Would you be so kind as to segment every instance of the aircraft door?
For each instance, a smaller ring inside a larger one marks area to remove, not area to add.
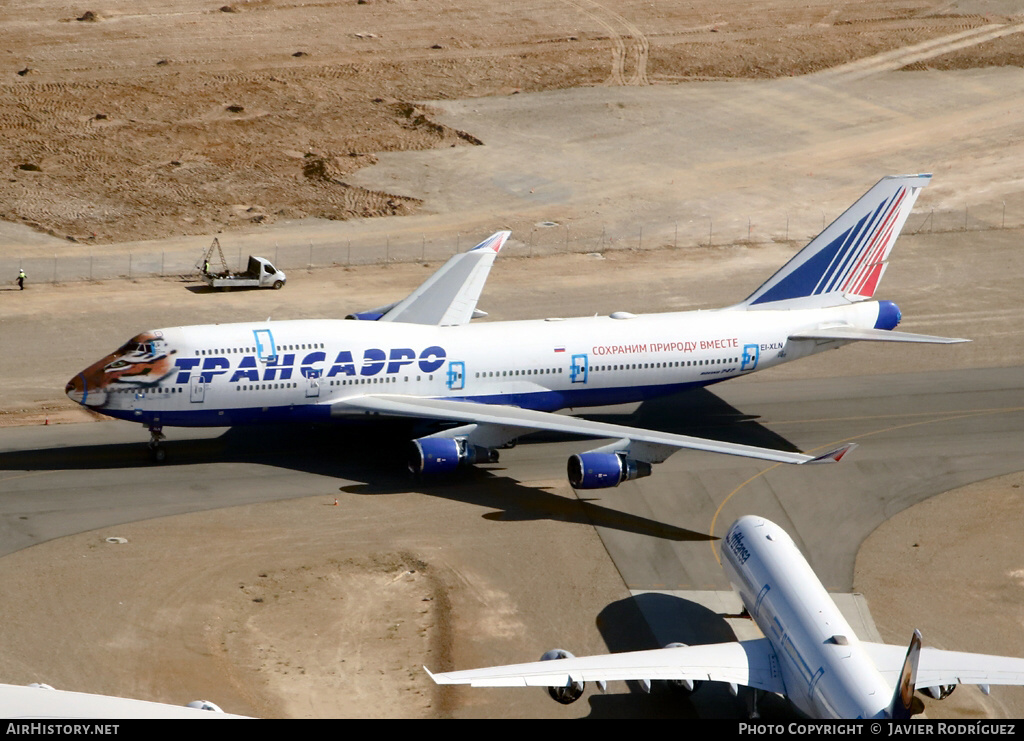
[[[759,358],[759,346],[756,344],[745,344],[741,358],[741,371],[752,371],[756,369]]]
[[[190,379],[190,402],[195,403],[201,403],[204,401],[205,389],[205,384],[201,374],[192,375]]]
[[[270,329],[264,330],[254,330],[254,334],[256,343],[257,356],[261,362],[265,363],[272,362],[276,362],[277,353],[273,337]]]
[[[319,397],[320,393],[320,370],[308,370],[306,377],[307,381],[306,390],[306,398],[312,398]]]
[[[588,378],[588,354],[574,354],[571,359],[570,374],[570,379],[571,383],[586,383]]]
[[[453,361],[449,363],[446,381],[446,386],[451,390],[461,390],[465,388],[465,363],[461,361]]]

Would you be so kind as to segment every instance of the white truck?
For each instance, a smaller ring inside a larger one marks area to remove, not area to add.
[[[208,272],[204,273],[204,279],[212,288],[226,290],[234,288],[268,288],[281,289],[287,280],[284,272],[278,270],[267,260],[261,257],[249,256],[247,270],[242,273],[233,273],[229,272],[218,274]]]

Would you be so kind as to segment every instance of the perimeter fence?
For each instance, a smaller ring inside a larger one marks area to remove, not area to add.
[[[803,246],[837,216],[821,212],[819,217],[802,213],[799,218],[786,214],[772,218],[722,218],[705,215],[669,222],[643,224],[632,228],[599,228],[543,222],[513,233],[502,253],[508,256],[537,256],[567,253],[603,253],[607,251],[670,248],[700,248],[781,243]],[[356,239],[341,238],[335,241],[275,243],[270,248],[264,237],[257,248],[246,244],[248,235],[227,233],[219,235],[230,270],[244,270],[249,253],[265,257],[283,271],[390,263],[437,262],[468,249],[489,235],[483,232],[459,233],[444,238],[394,239],[387,233],[388,222],[382,219],[379,232]],[[12,281],[23,268],[31,282],[53,283],[158,276],[198,277],[199,261],[209,245],[206,237],[196,236],[195,252],[179,249],[171,251],[145,248],[117,250],[118,245],[102,246],[85,255],[81,244],[64,254],[49,247],[26,249],[23,255],[0,256],[0,282]],[[1024,201],[1009,208],[1005,202],[969,205],[960,210],[912,212],[902,234],[944,233],[1018,228],[1024,226]]]

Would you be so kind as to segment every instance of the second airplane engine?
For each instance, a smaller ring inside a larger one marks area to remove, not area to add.
[[[478,463],[492,463],[498,461],[498,452],[489,448],[473,445],[465,438],[424,438],[413,440],[408,463],[409,470],[416,475],[434,475],[448,473],[463,465],[470,465]]]
[[[691,693],[697,690],[703,684],[703,680],[692,680],[684,679],[680,680],[672,679],[665,681],[667,685],[674,690],[686,693]],[[677,642],[672,642],[663,647],[666,648],[674,648],[687,647],[688,644]]]
[[[631,459],[620,453],[588,452],[571,456],[568,460],[567,473],[570,484],[575,489],[595,489],[616,487],[624,481],[645,477],[651,475],[651,464]]]
[[[581,697],[584,691],[585,686],[584,682],[569,681],[565,686],[547,688],[549,695],[557,702],[561,704],[566,705],[573,703]],[[569,658],[574,658],[574,654],[562,649],[553,649],[544,653],[541,658],[541,661],[555,660]]]
[[[920,691],[924,694],[934,699],[942,700],[949,696],[956,689],[957,685],[953,684],[954,685],[942,685],[920,688]]]

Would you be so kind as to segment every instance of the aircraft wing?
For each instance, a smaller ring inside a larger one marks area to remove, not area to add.
[[[183,719],[192,718],[223,719],[244,717],[224,713],[218,710],[210,711],[217,706],[207,703],[199,703],[207,707],[181,706],[118,697],[57,690],[44,685],[22,686],[0,684],[0,717],[7,719],[41,719],[45,718],[84,719],[124,718],[139,719]]]
[[[634,446],[634,457],[653,463],[661,462],[677,449],[684,448],[793,464],[838,462],[856,444],[846,444],[817,456],[712,440],[588,420],[575,417],[515,407],[472,402],[393,395],[365,395],[332,403],[332,416],[352,416],[352,412],[461,422],[512,431],[506,436],[506,441],[530,431],[545,430],[587,437],[624,439]]]
[[[499,231],[472,249],[454,256],[411,294],[388,310],[380,317],[379,321],[448,326],[466,324],[474,317],[476,306],[492,265],[498,253],[510,235],[511,231]]]
[[[942,344],[952,344],[968,342],[971,340],[958,338],[950,338],[880,329],[861,329],[850,327],[832,327],[824,329],[798,332],[789,336],[790,340],[828,340],[902,342]]]
[[[950,651],[925,646],[921,651],[917,673],[917,688],[961,684],[992,685],[1024,685],[1024,659],[1018,658]],[[861,642],[882,675],[891,684],[899,674],[906,652],[906,648],[895,645]]]
[[[630,680],[690,680],[726,682],[784,694],[785,690],[772,646],[766,638],[747,641],[694,646],[675,647],[586,657],[578,657],[472,670],[436,673],[427,672],[437,684],[467,684],[475,687],[524,686],[557,687],[566,686],[572,682]]]

